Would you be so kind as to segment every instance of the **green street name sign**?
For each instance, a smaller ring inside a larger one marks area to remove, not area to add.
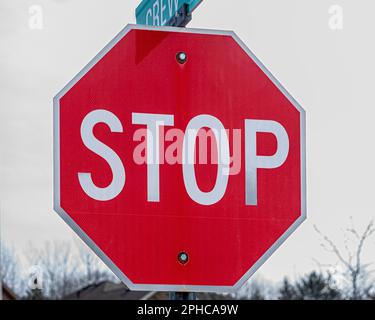
[[[191,19],[191,14],[194,10],[203,0],[143,0],[136,10],[136,18],[137,24],[157,26],[185,26]]]

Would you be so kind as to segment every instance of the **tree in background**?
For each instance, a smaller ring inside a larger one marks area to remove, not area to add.
[[[35,289],[31,289],[27,291],[26,296],[23,298],[26,300],[44,300],[46,299],[43,293],[42,289],[36,288]]]
[[[27,252],[27,256],[31,266],[34,266],[41,270],[40,278],[39,281],[43,284],[41,289],[45,296],[54,299],[58,299],[68,294],[72,291],[76,289],[77,285],[77,279],[76,279],[78,267],[76,259],[73,259],[71,255],[71,247],[68,243],[51,242],[53,243],[47,242],[44,247],[37,249],[31,246]]]
[[[31,246],[27,254],[30,265],[38,267],[42,272],[40,280],[42,284],[41,292],[34,290],[39,288],[34,288],[28,293],[28,298],[35,299],[44,297],[48,299],[60,299],[69,294],[89,285],[97,284],[102,281],[111,280],[113,281],[115,278],[109,271],[102,266],[100,261],[93,253],[83,246],[74,247],[67,243],[57,242],[47,242],[44,247],[37,249]]]
[[[20,282],[21,277],[20,273],[19,264],[17,257],[13,253],[14,251],[9,249],[1,240],[0,242],[0,281],[5,284],[14,291],[17,295],[21,295],[23,291],[23,287],[21,281]]]
[[[295,284],[291,284],[287,278],[285,278],[281,287],[279,290],[279,299],[282,300],[338,300],[342,298],[341,292],[330,274],[318,273],[314,271],[298,280]]]
[[[104,281],[112,281],[116,282],[117,278],[89,248],[81,242],[77,244],[78,250],[78,256],[82,266],[82,269],[80,279],[80,286],[82,287],[93,284],[97,284]]]
[[[240,300],[270,300],[275,299],[276,295],[275,289],[273,285],[269,282],[259,276],[255,276],[248,281],[237,293],[235,293],[233,297]]]
[[[290,283],[288,278],[286,277],[285,277],[281,286],[279,290],[279,294],[278,299],[281,300],[296,300],[297,294],[293,284]]]
[[[339,262],[339,266],[333,266],[340,273],[344,281],[343,297],[351,300],[372,299],[375,295],[374,279],[372,277],[373,270],[370,269],[372,263],[364,263],[363,258],[364,246],[375,233],[374,221],[370,221],[370,222],[362,233],[357,231],[352,222],[351,227],[346,229],[344,232],[344,248],[340,249],[329,237],[325,235],[316,227],[314,228],[323,239],[322,247],[336,256]]]

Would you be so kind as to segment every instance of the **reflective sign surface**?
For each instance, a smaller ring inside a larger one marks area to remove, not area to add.
[[[233,33],[169,28],[151,29],[129,25],[74,79],[56,97],[54,102],[55,192],[55,210],[131,289],[150,290],[230,291],[241,286],[305,218],[305,114],[297,103]]]

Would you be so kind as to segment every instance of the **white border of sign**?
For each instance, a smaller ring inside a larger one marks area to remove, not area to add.
[[[220,292],[224,293],[234,292],[238,290],[284,242],[297,228],[306,218],[307,207],[306,202],[306,122],[305,111],[298,103],[239,38],[233,31],[225,31],[194,29],[167,27],[158,27],[135,25],[129,24],[77,75],[54,97],[54,112],[53,110],[54,134],[54,209],[60,216],[75,232],[103,261],[122,282],[124,282],[129,289],[139,291],[202,292]],[[300,112],[301,134],[301,216],[289,228],[249,270],[238,281],[234,286],[216,286],[174,285],[165,285],[135,284],[128,278],[90,238],[60,206],[60,144],[59,129],[60,99],[100,60],[129,32],[136,29],[141,30],[188,33],[199,34],[220,35],[232,37],[249,56],[263,71],[273,82],[295,107]]]

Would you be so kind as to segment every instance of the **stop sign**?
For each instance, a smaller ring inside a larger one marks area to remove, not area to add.
[[[148,27],[129,25],[94,58],[54,99],[54,206],[56,211],[130,289],[164,291],[231,291],[239,288],[306,218],[305,163],[305,112],[234,33],[202,30]]]

